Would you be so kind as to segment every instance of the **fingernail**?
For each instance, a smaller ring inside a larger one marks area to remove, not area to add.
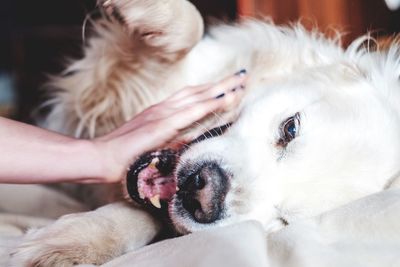
[[[241,85],[236,87],[232,89],[231,88],[231,92],[234,92],[240,89],[244,90],[245,88],[245,87],[242,83]]]
[[[242,76],[247,74],[247,70],[245,69],[241,69],[241,70],[235,73],[234,75],[238,76]]]
[[[221,98],[225,96],[225,93],[221,93],[221,94],[215,97],[215,99],[217,99]]]

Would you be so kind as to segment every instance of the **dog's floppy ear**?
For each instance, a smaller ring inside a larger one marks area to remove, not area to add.
[[[375,39],[369,35],[363,36],[352,42],[346,50],[347,55],[366,77],[372,78],[376,78],[383,75],[385,79],[393,79],[398,80],[400,76],[400,34],[396,36],[386,37]],[[377,77],[373,76],[377,74]]]
[[[356,40],[350,45],[346,51],[347,54],[351,60],[351,62],[357,66],[365,80],[373,86],[376,90],[377,94],[380,94],[397,112],[400,117],[400,36],[378,40],[372,39],[369,35]]]

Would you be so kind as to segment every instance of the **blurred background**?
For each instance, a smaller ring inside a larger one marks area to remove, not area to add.
[[[0,116],[5,116],[29,123],[32,122],[32,111],[44,100],[45,95],[40,89],[48,74],[57,74],[62,70],[66,59],[80,57],[82,50],[82,24],[88,13],[96,15],[95,0],[43,0],[39,1],[19,0],[0,0]],[[373,36],[389,36],[400,32],[400,11],[390,11],[386,6],[383,0],[236,0],[192,0],[206,19],[206,23],[215,22],[214,18],[224,21],[233,21],[242,16],[260,17],[269,16],[278,24],[286,24],[300,20],[307,27],[318,27],[328,34],[332,34],[334,28],[344,32],[343,45],[346,46],[351,40],[369,31],[373,31]]]

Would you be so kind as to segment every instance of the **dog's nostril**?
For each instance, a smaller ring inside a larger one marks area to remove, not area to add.
[[[199,223],[211,223],[217,220],[222,216],[225,198],[229,185],[228,178],[224,170],[220,167],[218,163],[212,162],[205,162],[194,171],[186,172],[182,171],[178,177],[181,183],[177,186],[181,189],[177,192],[177,196],[181,199],[182,206],[193,218],[193,219]]]
[[[187,198],[183,200],[182,204],[183,206],[190,214],[194,215],[200,211],[201,211],[201,205],[199,201],[193,198]]]
[[[206,183],[205,179],[204,179],[200,173],[197,173],[194,178],[194,184],[196,189],[199,190],[203,189],[205,187]]]
[[[185,183],[182,187],[183,190],[189,192],[196,192],[203,189],[206,185],[206,177],[201,172],[201,170],[193,174],[188,177]]]
[[[193,217],[193,219],[199,223],[210,223],[216,220],[218,214],[210,211],[207,212],[203,210],[200,202],[196,199],[190,198],[188,198],[183,200],[183,206]]]

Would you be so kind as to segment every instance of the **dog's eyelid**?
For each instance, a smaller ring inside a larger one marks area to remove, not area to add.
[[[293,116],[289,117],[282,122],[279,127],[279,138],[277,142],[277,146],[285,148],[290,142],[298,136],[300,128],[300,113],[296,112]]]
[[[301,124],[301,117],[300,112],[297,112],[294,116],[297,129],[298,129],[297,134],[298,136],[300,128]]]

